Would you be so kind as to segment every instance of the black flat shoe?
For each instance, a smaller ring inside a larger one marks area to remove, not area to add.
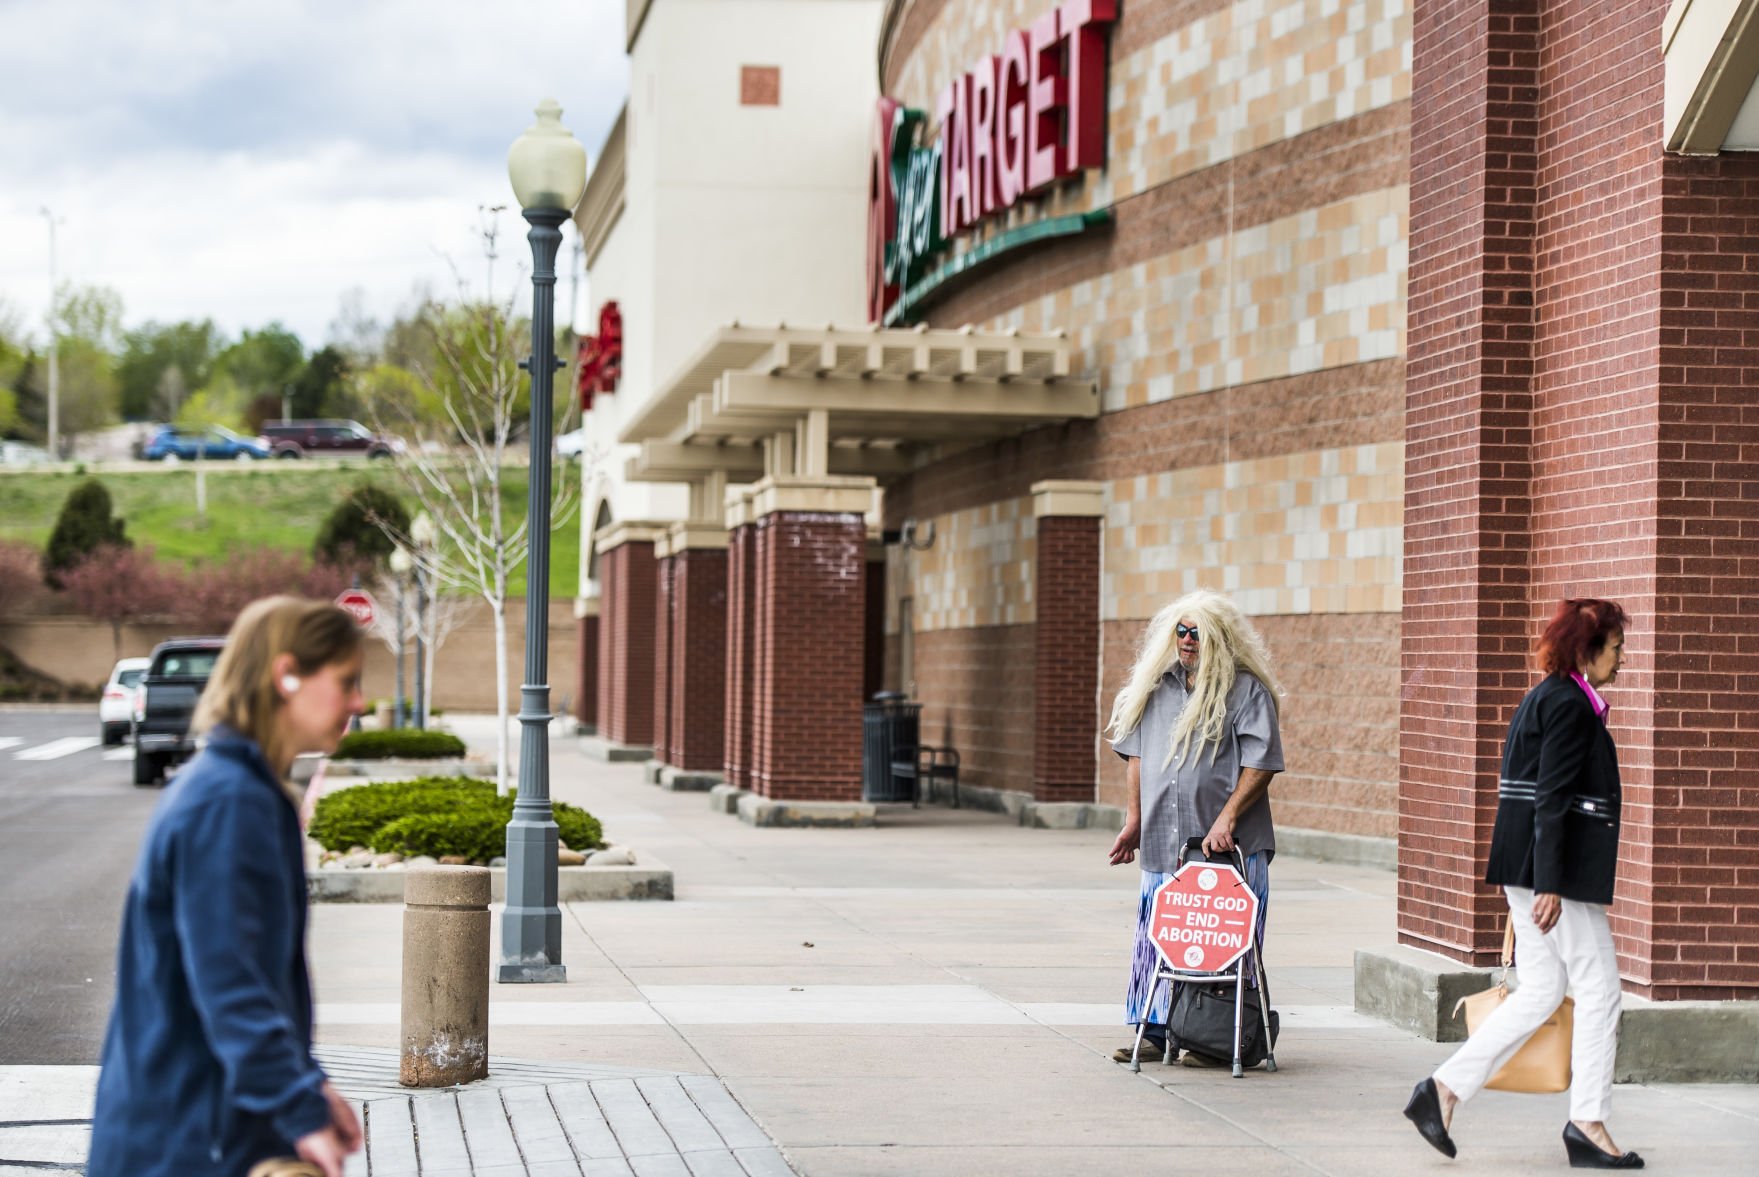
[[[1442,1113],[1438,1092],[1433,1079],[1429,1078],[1416,1085],[1403,1113],[1415,1125],[1422,1136],[1435,1148],[1449,1158],[1457,1156],[1457,1148],[1448,1133]]]
[[[1645,1165],[1643,1158],[1635,1152],[1612,1154],[1603,1150],[1571,1122],[1567,1122],[1563,1134],[1563,1139],[1571,1168],[1640,1169]]]

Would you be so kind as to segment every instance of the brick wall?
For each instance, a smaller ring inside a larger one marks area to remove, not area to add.
[[[916,699],[922,703],[921,738],[928,744],[954,747],[961,755],[961,783],[1029,793],[1032,788],[1034,753],[1033,717],[1036,650],[1033,625],[1015,625],[921,631],[914,637]]]
[[[1418,4],[1414,56],[1412,204],[1425,218],[1413,225],[1408,367],[1400,821],[1400,939],[1484,963],[1495,950],[1501,903],[1477,883],[1488,846],[1503,728],[1528,679],[1523,655],[1530,640],[1526,585],[1531,361],[1524,341],[1531,338],[1535,46],[1534,3]]]
[[[1389,839],[1395,834],[1399,768],[1399,617],[1395,614],[1316,614],[1307,616],[1269,616],[1252,618],[1272,653],[1273,669],[1285,694],[1279,711],[1287,769],[1275,778],[1270,792],[1277,825]],[[1103,724],[1134,660],[1146,623],[1133,620],[1104,622],[1099,714]],[[1124,764],[1101,742],[1099,802],[1120,806],[1126,803]]]
[[[673,651],[674,646],[675,604],[673,589],[675,569],[675,557],[668,556],[655,560],[654,667],[651,680],[653,695],[653,735],[654,757],[668,764],[676,765],[675,752],[671,742],[673,733],[671,720]]]
[[[631,541],[600,555],[601,617],[599,674],[600,734],[612,742],[630,745],[650,745],[653,739],[653,691],[656,573],[652,542]]]
[[[1536,676],[1527,658],[1535,634],[1560,597],[1590,595],[1619,599],[1633,615],[1626,670],[1609,692],[1625,797],[1621,865],[1612,923],[1626,986],[1659,999],[1759,996],[1759,793],[1741,786],[1759,769],[1759,725],[1735,703],[1759,669],[1759,571],[1749,558],[1759,527],[1749,503],[1759,495],[1759,425],[1746,375],[1759,366],[1759,164],[1740,156],[1680,160],[1661,153],[1661,5],[1573,1],[1551,5],[1441,2],[1417,6],[1412,192],[1411,419],[1409,443],[1400,937],[1462,956],[1488,957],[1500,902],[1475,882],[1495,807],[1496,754],[1513,703]]]
[[[598,718],[597,704],[599,617],[596,613],[577,619],[574,714],[579,723],[596,729]]]
[[[722,772],[725,764],[725,711],[727,691],[728,552],[702,548],[681,551],[672,556],[674,616],[672,648],[669,762],[682,769],[699,772]]]
[[[1044,517],[1037,519],[1036,598],[1033,728],[1034,734],[1033,795],[1040,802],[1093,802],[1096,774],[1096,733],[1102,721],[1097,711],[1100,644],[1100,566],[1101,520],[1097,517]]]
[[[740,788],[751,788],[753,704],[755,677],[754,639],[755,621],[755,527],[747,523],[730,531],[728,555],[728,592],[724,735],[724,773],[727,783]]]
[[[755,719],[753,743],[753,789],[770,798],[810,801],[856,801],[861,793],[863,664],[850,653],[864,648],[867,537],[865,523],[860,515],[776,512],[756,523]]]

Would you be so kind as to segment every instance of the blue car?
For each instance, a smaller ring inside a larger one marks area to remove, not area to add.
[[[200,458],[205,460],[226,459],[245,461],[270,458],[270,449],[262,439],[244,438],[222,427],[213,426],[196,428],[165,426],[157,430],[141,452],[144,459],[174,461]]]

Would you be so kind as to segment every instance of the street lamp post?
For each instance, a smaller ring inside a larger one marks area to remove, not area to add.
[[[45,206],[39,210],[48,224],[49,242],[50,295],[48,319],[49,326],[47,432],[48,449],[52,460],[59,460],[59,389],[57,312],[58,286],[56,244],[57,217]]]
[[[415,605],[416,613],[414,727],[425,731],[427,719],[427,695],[431,685],[427,683],[426,640],[427,579],[434,557],[434,549],[437,542],[437,529],[430,517],[423,511],[412,521],[410,538],[416,550],[413,557],[416,596]]]
[[[536,107],[536,122],[511,147],[508,159],[510,180],[527,222],[533,255],[532,353],[524,365],[531,377],[528,521],[530,544],[527,568],[525,669],[520,708],[521,740],[518,791],[506,836],[507,878],[499,980],[504,983],[564,982],[557,872],[558,831],[549,797],[549,694],[547,666],[553,377],[557,366],[554,348],[555,263],[561,240],[561,228],[584,193],[586,166],[585,150],[560,123],[561,107],[548,98]]]
[[[401,546],[396,546],[391,554],[389,561],[391,569],[396,578],[396,695],[393,726],[400,729],[407,725],[407,700],[405,690],[405,660],[410,632],[405,623],[405,600],[408,575],[413,563],[408,551]]]

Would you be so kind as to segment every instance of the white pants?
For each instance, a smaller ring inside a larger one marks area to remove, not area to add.
[[[1550,933],[1540,933],[1531,914],[1535,894],[1527,888],[1505,887],[1515,932],[1517,989],[1433,1075],[1463,1102],[1472,1098],[1544,1022],[1563,1000],[1567,984],[1575,998],[1570,1119],[1583,1122],[1599,1122],[1608,1119],[1621,1000],[1617,963],[1605,906],[1562,899],[1560,917]]]

